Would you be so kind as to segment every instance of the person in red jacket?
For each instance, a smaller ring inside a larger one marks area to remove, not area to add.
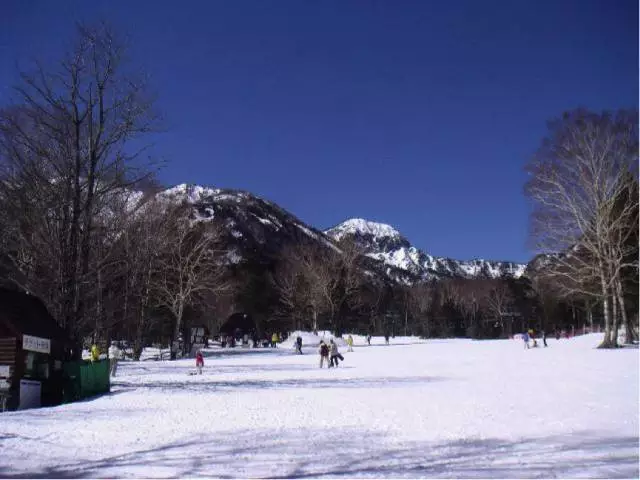
[[[202,369],[204,365],[204,361],[202,353],[199,349],[196,353],[196,369],[198,374],[202,374]]]

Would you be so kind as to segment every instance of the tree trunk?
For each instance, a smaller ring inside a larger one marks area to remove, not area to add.
[[[626,311],[625,304],[624,296],[620,279],[618,278],[615,283],[615,290],[621,314],[623,323],[625,328],[625,344],[631,344],[638,339],[637,333],[633,327],[632,323],[630,321]]]
[[[406,307],[405,309],[405,318],[404,333],[405,337],[407,336],[408,322],[408,313]]]
[[[618,308],[618,304],[615,295],[610,294],[610,301],[612,310],[611,325],[610,341],[612,344],[612,346],[617,346],[618,327],[619,323]]]
[[[611,324],[609,304],[609,294],[606,280],[605,275],[605,271],[602,262],[600,262],[600,276],[601,286],[603,301],[603,312],[605,325],[604,326],[604,337],[601,343],[598,348],[615,348],[611,341]]]
[[[174,330],[173,341],[179,346],[179,337],[181,332],[183,308],[180,305],[175,312],[175,317],[176,321]],[[172,344],[171,347],[171,360],[175,360],[177,357],[177,347],[175,350]]]
[[[144,336],[145,314],[145,310],[144,306],[140,309],[140,314],[138,319],[134,341],[134,345],[133,350],[134,360],[139,361],[144,345]]]

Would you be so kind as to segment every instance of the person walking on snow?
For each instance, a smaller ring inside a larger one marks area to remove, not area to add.
[[[524,343],[524,347],[525,349],[529,349],[529,334],[528,332],[524,332],[522,336]]]
[[[337,367],[339,363],[338,359],[339,359],[344,362],[344,357],[339,353],[337,344],[335,343],[333,339],[331,339],[330,342],[330,362],[329,367]]]
[[[349,352],[353,352],[353,337],[350,335],[348,335],[347,339],[348,349],[347,351]]]
[[[371,344],[371,336],[369,333],[366,338],[367,342],[370,347]]]
[[[274,332],[272,335],[271,342],[271,347],[273,348],[277,348],[277,344],[279,339],[278,334]]]
[[[198,374],[202,374],[202,370],[204,365],[203,353],[199,349],[196,353],[196,369]]]
[[[116,375],[118,361],[121,357],[121,350],[117,346],[116,342],[112,341],[110,346],[108,350],[108,354],[110,366],[110,376],[115,377]]]
[[[296,341],[296,351],[298,354],[302,354],[302,340],[301,336],[297,336]]]
[[[322,340],[321,340],[319,345],[320,363],[320,368],[322,368],[325,361],[326,359],[327,367],[329,367],[329,348],[326,343]]]
[[[547,335],[546,330],[542,330],[542,338],[544,347],[548,347],[547,342]]]
[[[96,343],[94,343],[91,348],[90,353],[91,362],[93,363],[99,361],[100,353],[99,348]]]

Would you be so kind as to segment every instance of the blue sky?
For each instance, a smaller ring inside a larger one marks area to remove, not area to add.
[[[55,61],[73,36],[74,22],[106,18],[131,36],[131,60],[148,72],[169,130],[154,139],[156,155],[168,161],[159,179],[167,185],[186,182],[248,190],[277,203],[318,228],[327,228],[350,217],[361,217],[393,225],[418,247],[434,255],[463,259],[482,258],[527,261],[533,253],[527,250],[528,205],[522,193],[523,165],[544,137],[547,120],[570,108],[612,109],[638,106],[638,2],[622,0],[570,0],[370,1],[358,0],[192,1],[10,0],[3,2],[0,23],[0,103],[7,103],[16,79],[15,65],[34,57]]]

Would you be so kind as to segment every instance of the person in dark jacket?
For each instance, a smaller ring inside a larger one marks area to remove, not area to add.
[[[329,348],[327,344],[322,340],[321,340],[319,345],[320,363],[320,367],[321,369],[323,367],[323,363],[326,361],[328,368],[329,366]]]
[[[302,354],[302,338],[299,336],[297,336],[296,341],[296,351],[298,354]]]
[[[546,330],[542,330],[542,335],[543,343],[544,347],[547,347],[547,335]]]

